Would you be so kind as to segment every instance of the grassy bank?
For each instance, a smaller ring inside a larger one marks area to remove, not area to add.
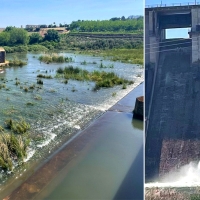
[[[69,34],[62,35],[60,42],[50,41],[41,42],[40,44],[25,45],[15,46],[11,47],[5,46],[4,47],[7,53],[20,52],[44,52],[61,51],[59,50],[66,51],[71,50],[80,52],[86,54],[102,56],[111,58],[111,60],[116,61],[120,61],[125,63],[138,64],[143,65],[143,45],[142,39],[130,38],[124,37],[132,34],[126,34],[120,38],[116,38],[113,33],[109,38],[97,38],[87,37],[81,36],[79,32],[78,34],[73,36]],[[50,55],[40,56],[40,61],[48,63],[55,62],[71,62],[70,58],[65,58],[60,56]],[[140,38],[143,36],[139,34]],[[97,35],[96,33],[91,35]]]
[[[3,47],[7,53],[23,52],[47,52],[49,49],[42,45],[38,44],[36,45],[27,45],[11,46],[13,47],[9,46],[5,46]]]
[[[101,50],[100,55],[112,57],[112,60],[115,61],[119,61],[127,63],[138,64],[143,65],[143,50],[142,48],[140,49],[115,49],[102,51]]]
[[[143,65],[143,49],[141,48],[137,49],[117,49],[99,50],[91,50],[78,52],[80,53],[96,55],[105,57],[109,58],[108,57],[112,59],[110,60],[116,61],[120,61],[126,63],[136,64]]]

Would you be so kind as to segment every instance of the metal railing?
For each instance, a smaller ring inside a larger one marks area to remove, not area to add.
[[[192,6],[199,5],[200,5],[200,2],[196,2],[195,0],[195,2],[191,2],[179,3],[174,3],[168,4],[162,3],[162,0],[160,4],[149,5],[145,5],[146,8],[150,8],[161,7],[168,7],[183,6],[187,6],[194,5]]]

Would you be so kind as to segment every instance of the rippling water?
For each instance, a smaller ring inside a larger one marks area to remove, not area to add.
[[[55,77],[57,67],[65,67],[69,63],[59,64],[48,64],[42,63],[38,60],[39,54],[7,54],[7,60],[8,60],[15,56],[28,62],[26,66],[14,68],[6,69],[5,73],[0,74],[0,85],[5,85],[5,88],[0,89],[0,125],[3,125],[5,120],[9,118],[18,119],[22,117],[31,124],[31,134],[42,138],[36,142],[32,142],[29,148],[28,153],[27,161],[30,159],[36,159],[43,156],[43,148],[50,152],[55,146],[65,138],[82,129],[92,120],[101,115],[106,110],[139,84],[144,79],[140,75],[142,74],[142,70],[140,66],[118,62],[113,62],[108,60],[104,60],[100,57],[95,57],[83,55],[78,55],[71,53],[61,53],[61,55],[73,57],[74,62],[70,63],[70,65],[76,66],[89,71],[97,70],[104,71],[112,71],[124,78],[136,81],[133,85],[127,86],[127,89],[122,90],[122,86],[118,86],[106,89],[102,89],[96,92],[92,91],[95,84],[92,82],[81,82],[70,80],[69,79],[68,84],[63,84],[61,79],[43,79],[44,85],[37,85],[37,75],[42,73]],[[0,174],[0,181],[2,185],[8,175],[2,170]],[[114,68],[110,68],[100,69],[99,66],[101,62],[105,65],[113,64]],[[25,92],[22,87],[28,87],[34,84],[38,88]],[[88,65],[81,65],[82,61],[86,61]],[[17,86],[15,83],[17,79],[21,84]],[[111,95],[116,92],[116,96]],[[37,100],[39,96],[42,100]],[[94,62],[98,64],[91,64]]]

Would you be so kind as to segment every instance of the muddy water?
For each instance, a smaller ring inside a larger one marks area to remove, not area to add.
[[[31,159],[22,167],[16,167],[13,173],[9,174],[3,171],[0,174],[0,181],[1,188],[2,192],[8,179],[12,182],[24,173],[28,168],[29,163],[37,162],[38,159],[45,160],[47,155],[43,152],[51,153],[57,145],[69,136],[84,128],[87,123],[101,115],[104,112],[112,105],[134,88],[143,78],[137,75],[142,73],[142,69],[135,65],[124,64],[119,62],[112,62],[108,60],[103,60],[99,57],[95,57],[63,53],[64,56],[69,56],[73,58],[74,62],[70,64],[83,68],[89,71],[96,70],[113,71],[119,75],[135,81],[134,85],[128,86],[126,90],[121,90],[121,86],[108,89],[102,89],[97,92],[93,92],[94,83],[88,82],[69,81],[66,85],[59,79],[44,80],[44,85],[36,90],[26,92],[19,86],[28,87],[34,84],[36,85],[37,74],[45,74],[55,76],[57,68],[67,66],[68,64],[45,64],[38,61],[39,54],[10,54],[9,57],[17,56],[21,59],[27,60],[28,64],[21,68],[16,68],[6,69],[5,73],[0,75],[0,84],[5,84],[7,87],[0,90],[0,124],[3,125],[5,119],[10,118],[18,119],[22,117],[31,124],[32,128],[31,132],[37,136],[39,135],[43,139],[36,142],[32,141],[29,151],[28,159]],[[101,69],[98,67],[102,61],[106,65],[113,64],[115,68]],[[20,82],[20,86],[15,85],[16,77]],[[88,65],[80,65],[85,60]],[[29,102],[33,103],[33,106],[27,106]],[[37,96],[41,97],[41,100],[36,99]],[[116,96],[111,96],[116,91]],[[98,64],[91,64],[95,61]],[[75,92],[71,91],[75,88]]]

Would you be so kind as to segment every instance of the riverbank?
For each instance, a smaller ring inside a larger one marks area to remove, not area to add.
[[[54,189],[48,190],[48,187],[59,183],[59,177],[71,176],[71,172],[79,166],[78,170],[79,174],[83,168],[81,165],[85,162],[92,167],[95,167],[94,173],[85,177],[88,183],[97,182],[103,187],[98,188],[101,192],[98,194],[100,198],[106,193],[108,197],[115,197],[116,200],[123,196],[125,191],[127,197],[131,199],[133,195],[139,199],[143,198],[143,131],[140,129],[139,133],[133,134],[134,123],[132,121],[132,112],[134,107],[135,97],[143,95],[143,84],[141,84],[133,90],[104,114],[92,123],[84,130],[78,133],[75,138],[74,138],[69,141],[41,167],[36,171],[20,186],[4,199],[32,199],[36,197],[42,199],[48,196],[45,189],[49,192],[54,191]],[[99,184],[91,184],[91,187],[96,187],[90,189],[91,192],[81,198],[94,197],[95,193],[93,193],[98,185]],[[86,156],[91,154],[93,152],[97,162],[95,166],[93,165],[94,161],[91,160]],[[111,182],[103,183],[101,177],[106,178],[105,175],[110,177]],[[101,155],[101,159],[97,156],[99,152],[95,150],[100,147]],[[70,194],[69,198],[71,198],[75,195],[81,195],[76,193]],[[129,183],[125,190],[123,188],[128,180]],[[109,149],[110,145],[114,142],[113,149]],[[122,167],[123,171],[118,168],[119,162]],[[84,185],[79,185],[80,189],[86,184],[82,179]],[[107,184],[116,186],[112,189]],[[97,161],[100,159],[105,160],[100,163]],[[139,142],[135,143],[135,139],[139,139]],[[103,138],[107,138],[105,142],[103,142]],[[114,159],[112,163],[108,160]],[[115,175],[119,178],[116,181]],[[101,172],[100,177],[97,172]],[[76,191],[80,191],[78,187]],[[112,194],[108,192],[112,190]],[[107,142],[107,146],[100,146],[102,145],[106,145]],[[100,178],[100,182],[97,180]],[[105,191],[106,188],[107,194]]]

